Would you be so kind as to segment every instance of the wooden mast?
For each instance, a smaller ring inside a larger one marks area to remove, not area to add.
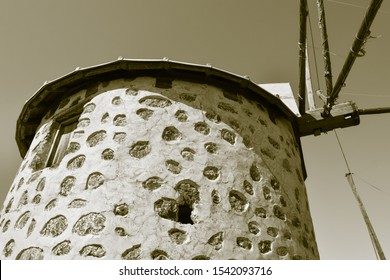
[[[384,0],[372,0],[366,12],[364,19],[356,36],[353,43],[350,51],[338,78],[331,93],[328,97],[327,103],[324,107],[323,117],[329,116],[335,101],[338,97],[339,92],[344,85],[347,77],[357,57],[365,55],[362,49],[370,34],[370,28],[373,21],[383,1]]]
[[[301,115],[305,114],[305,105],[306,85],[305,87],[306,80],[305,76],[306,68],[306,34],[307,12],[307,0],[300,0],[300,25],[299,48],[299,99],[298,97],[299,103],[299,111]]]

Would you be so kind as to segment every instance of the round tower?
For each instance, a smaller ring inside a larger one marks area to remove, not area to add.
[[[105,64],[76,70],[56,80],[44,84],[25,105],[18,120],[16,138],[23,161],[1,211],[0,246],[2,259],[314,259],[319,259],[304,183],[306,177],[297,125],[297,116],[277,97],[245,78],[212,67],[161,60],[120,60]]]

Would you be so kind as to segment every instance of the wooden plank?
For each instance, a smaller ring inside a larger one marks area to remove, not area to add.
[[[314,135],[316,136],[321,134],[332,130],[338,128],[342,128],[359,125],[360,121],[358,110],[353,102],[349,102],[340,104],[334,106],[330,116],[323,118],[322,113],[323,109],[317,109],[313,111],[307,111],[305,115],[304,115],[298,119],[299,135],[301,136]]]

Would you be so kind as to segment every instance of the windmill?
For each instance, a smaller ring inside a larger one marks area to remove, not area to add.
[[[360,109],[352,102],[336,104],[336,102],[348,76],[356,59],[365,55],[364,45],[370,37],[371,32],[370,28],[383,1],[381,0],[372,0],[367,10],[363,20],[341,71],[335,83],[333,85],[329,46],[325,16],[325,10],[323,0],[317,0],[319,23],[319,27],[321,31],[322,51],[324,62],[324,73],[326,88],[326,97],[319,92],[320,98],[322,97],[324,104],[323,108],[316,108],[314,102],[310,79],[310,71],[308,61],[306,38],[306,30],[308,11],[307,0],[300,0],[300,26],[299,49],[299,112],[301,116],[299,125],[301,136],[311,135],[313,134],[317,136],[328,131],[338,128],[348,127],[360,124],[360,115],[367,115],[389,113],[390,107],[378,108]],[[384,260],[385,256],[362,201],[357,191],[353,178],[353,174],[350,169],[338,137],[335,131],[337,140],[340,146],[348,171],[346,177],[359,206],[370,236],[377,258]],[[307,96],[309,110],[306,112],[306,98]]]

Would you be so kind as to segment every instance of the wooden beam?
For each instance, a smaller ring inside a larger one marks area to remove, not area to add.
[[[315,105],[313,91],[312,87],[310,71],[310,67],[309,63],[307,46],[306,44],[306,52],[305,50],[306,60],[305,62],[306,68],[305,72],[306,76],[306,86],[307,92],[308,106],[310,111],[316,110],[315,109]]]
[[[337,128],[342,128],[359,125],[360,121],[357,106],[352,102],[344,103],[335,105],[332,111],[332,114],[325,118],[322,115],[323,108],[320,108],[312,111],[308,111],[298,119],[298,129],[300,137],[304,136],[313,135],[317,136]]]
[[[370,34],[370,28],[373,21],[383,1],[384,0],[372,0],[367,10],[364,18],[362,22],[359,30],[354,40],[350,51],[338,78],[335,84],[331,94],[328,98],[327,103],[324,107],[324,111],[323,114],[325,117],[330,115],[330,112],[336,100],[341,89],[345,84],[346,79],[357,57],[364,55],[362,49],[368,38]]]
[[[361,115],[370,115],[377,114],[390,113],[390,107],[384,107],[380,108],[376,108],[360,109],[358,111],[360,116]]]
[[[306,90],[305,83],[306,81],[305,76],[306,66],[305,62],[306,58],[306,34],[307,12],[308,14],[307,7],[307,0],[300,0],[300,25],[299,48],[299,94],[298,98],[299,104],[299,111],[301,115],[304,115],[306,110],[305,107],[305,102]]]
[[[332,74],[331,66],[330,53],[326,24],[325,15],[325,10],[323,0],[317,0],[317,4],[319,21],[319,27],[321,31],[322,51],[322,53],[324,61],[324,73],[327,91],[328,98],[331,94],[333,89]]]

